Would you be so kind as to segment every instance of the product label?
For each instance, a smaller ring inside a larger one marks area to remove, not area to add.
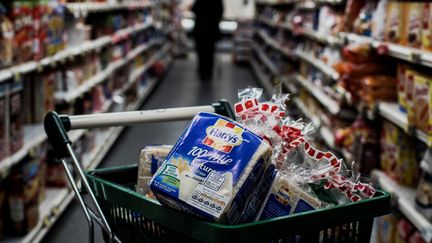
[[[256,161],[260,158],[252,158],[258,148],[263,142],[261,138],[231,121],[215,114],[201,113],[192,120],[192,122],[168,155],[166,161],[156,173],[151,182],[151,189],[156,194],[161,193],[167,197],[180,200],[207,214],[218,218],[234,196],[234,189],[239,179],[251,160]]]

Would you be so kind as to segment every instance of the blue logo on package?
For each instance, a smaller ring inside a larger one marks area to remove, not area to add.
[[[168,155],[166,161],[157,172],[151,182],[151,188],[156,196],[162,195],[164,199],[169,198],[169,204],[177,203],[177,207],[190,209],[203,216],[211,218],[218,219],[234,197],[244,180],[242,176],[246,170],[249,174],[260,157],[269,151],[269,146],[263,143],[261,138],[228,119],[211,113],[201,113],[196,116]]]

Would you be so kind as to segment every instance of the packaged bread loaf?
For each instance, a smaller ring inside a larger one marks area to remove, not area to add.
[[[210,113],[199,113],[192,121],[168,155],[166,160],[153,177],[150,183],[150,188],[161,203],[192,214],[219,222],[233,222],[237,220],[229,217],[231,210],[237,210],[244,207],[258,182],[258,176],[267,165],[271,150],[270,146],[260,137],[229,119],[225,117]]]
[[[149,191],[149,183],[153,175],[163,163],[165,161],[166,157],[172,148],[172,146],[168,145],[157,145],[153,146],[147,146],[141,150],[138,171],[138,179],[136,191],[140,193],[146,195]]]

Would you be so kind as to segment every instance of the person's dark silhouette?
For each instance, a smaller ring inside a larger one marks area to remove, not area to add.
[[[211,80],[213,73],[215,42],[221,38],[221,33],[219,27],[219,22],[221,21],[223,14],[223,5],[222,0],[196,0],[192,9],[195,15],[195,26],[193,31],[198,59],[198,73],[201,80],[206,81]]]

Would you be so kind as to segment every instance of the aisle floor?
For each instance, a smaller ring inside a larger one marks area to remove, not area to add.
[[[232,103],[237,100],[237,90],[249,86],[257,86],[248,68],[236,65],[231,62],[231,56],[228,54],[218,54],[214,80],[210,83],[202,83],[197,79],[195,70],[196,62],[194,55],[190,54],[188,58],[184,59],[177,59],[171,69],[143,105],[140,109],[150,109],[174,107],[201,105],[209,104],[222,98],[226,99]],[[145,145],[154,144],[173,144],[180,135],[188,122],[164,122],[166,123],[150,124],[136,126],[125,129],[108,154],[101,165],[101,167],[110,167],[118,165],[124,165],[137,163],[140,149]],[[77,202],[73,201],[45,238],[43,242],[88,242],[88,228],[83,214]],[[96,237],[95,242],[103,242],[99,229],[95,233]]]

